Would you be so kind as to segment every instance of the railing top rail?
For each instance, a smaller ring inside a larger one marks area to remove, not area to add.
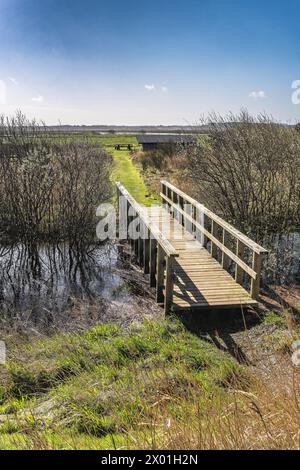
[[[224,229],[233,236],[247,246],[257,254],[267,254],[268,252],[267,250],[255,242],[214,213],[196,200],[189,196],[185,193],[170,183],[164,180],[161,180],[161,184],[166,187],[170,189],[186,201],[191,204],[213,220]]]
[[[145,212],[143,207],[139,204],[137,202],[131,195],[128,191],[120,182],[116,182],[116,186],[121,193],[127,200],[134,210],[143,221],[150,231],[152,235],[157,241],[161,246],[164,251],[168,256],[172,256],[177,257],[180,255],[171,244],[169,241],[163,234],[156,225],[153,224],[153,223]]]

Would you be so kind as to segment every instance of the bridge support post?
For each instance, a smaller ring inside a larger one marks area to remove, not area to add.
[[[138,262],[141,267],[143,264],[143,251],[144,246],[143,239],[143,235],[144,225],[141,219],[139,219],[140,223],[139,230],[138,247]]]
[[[128,202],[128,212],[127,210],[128,216],[128,240],[130,244],[131,250],[131,263],[133,259],[133,255],[135,247],[133,236],[133,235],[130,229],[130,226],[134,218],[134,217],[131,210],[130,204]]]
[[[213,237],[218,238],[217,225],[214,221],[215,220],[212,220],[211,224],[211,232],[213,236]],[[211,241],[211,256],[214,258],[216,258],[217,254],[217,247],[213,241]]]
[[[136,235],[136,232],[133,231],[132,236],[133,236],[133,249],[136,261],[137,259],[138,261],[138,239]],[[134,212],[133,219],[139,220],[137,218],[137,214],[138,213]],[[133,230],[133,228],[131,229]]]
[[[255,300],[259,300],[260,280],[262,260],[262,259],[261,255],[257,253],[253,253],[253,257],[252,268],[256,273],[256,279],[252,279],[251,282],[251,297]]]
[[[243,284],[243,278],[244,272],[242,268],[237,264],[236,266],[235,277],[236,282],[241,285]],[[239,259],[242,259],[244,254],[245,249],[245,245],[239,240],[237,240],[237,244],[236,253]]]
[[[156,268],[157,250],[157,242],[155,239],[151,238],[150,241],[150,287],[156,287]]]
[[[173,300],[174,278],[174,259],[171,255],[167,257],[166,266],[166,273],[165,288],[165,292],[164,309],[166,316],[171,310]]]
[[[128,240],[128,209],[129,211],[128,203],[127,199],[124,197],[118,192],[118,237],[121,241]]]
[[[157,250],[157,271],[156,292],[156,299],[157,303],[161,303],[160,304],[164,302],[164,253],[162,247],[158,243]]]
[[[144,274],[149,274],[149,258],[150,252],[149,254],[150,249],[149,236],[149,230],[145,227],[144,232],[143,230],[144,241],[143,239],[144,247],[143,245],[144,257]]]
[[[120,205],[120,199],[121,193],[118,187],[117,186],[116,194],[117,198],[116,205],[116,239],[119,239],[119,233],[120,215],[119,207]]]
[[[230,258],[222,250],[222,267],[227,271],[229,267],[230,263]],[[228,246],[228,234],[224,228],[223,229],[223,246],[226,247]]]
[[[134,251],[136,260],[138,260],[138,239],[135,239],[134,242]]]

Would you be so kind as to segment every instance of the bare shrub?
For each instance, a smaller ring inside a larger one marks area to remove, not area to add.
[[[55,147],[54,171],[58,179],[58,184],[54,187],[53,201],[55,225],[60,232],[60,236],[64,239],[78,242],[88,241],[95,232],[96,223],[95,214],[95,209],[101,202],[106,201],[110,198],[112,189],[110,179],[111,162],[112,158],[108,155],[97,146],[87,143],[75,142]]]
[[[268,233],[281,233],[288,230],[292,227],[300,226],[300,137],[294,128],[285,128],[275,123],[269,116],[263,115],[256,117],[250,116],[247,111],[243,111],[239,114],[222,117],[212,113],[206,122],[210,138],[208,144],[200,141],[198,145],[188,151],[186,159],[190,175],[200,199],[221,215],[232,222],[242,230],[260,240]]]
[[[99,146],[94,145],[87,139],[76,140],[76,137],[68,138],[61,137],[58,142],[44,126],[27,120],[20,112],[15,118],[10,119],[2,117],[0,121],[0,221],[2,242],[15,240],[27,243],[34,243],[41,240],[54,241],[68,241],[72,244],[84,243],[94,237],[96,223],[95,210],[98,204],[108,199],[111,195],[111,186],[109,178],[111,159]]]

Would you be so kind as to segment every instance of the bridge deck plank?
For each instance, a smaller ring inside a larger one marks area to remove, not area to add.
[[[235,279],[225,270],[222,267],[201,244],[170,215],[167,211],[157,206],[154,211],[149,208],[145,208],[145,212],[153,224],[160,230],[174,248],[179,254],[174,263],[175,281],[174,285],[173,306],[174,309],[180,309],[195,308],[199,309],[212,308],[226,308],[257,304],[243,287],[236,283]]]

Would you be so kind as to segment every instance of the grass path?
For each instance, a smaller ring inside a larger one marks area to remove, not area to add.
[[[155,203],[159,203],[159,197],[148,189],[137,167],[133,162],[131,158],[130,153],[127,149],[115,150],[113,146],[115,142],[130,144],[136,147],[137,143],[136,138],[132,136],[104,136],[100,138],[102,143],[106,149],[114,158],[114,168],[112,174],[112,182],[120,181],[132,195],[136,199],[138,203],[148,206]]]

